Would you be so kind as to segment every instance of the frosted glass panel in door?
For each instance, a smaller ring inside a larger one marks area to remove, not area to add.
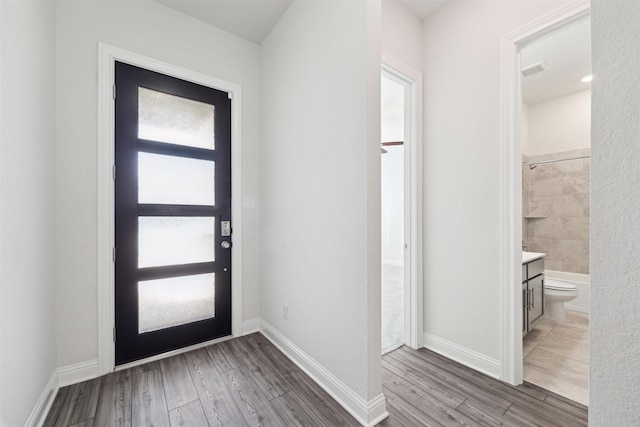
[[[138,137],[143,139],[208,149],[215,149],[214,126],[214,106],[204,103],[140,87],[138,87],[138,106],[139,110],[138,127]]]
[[[210,262],[215,260],[215,218],[211,217],[138,217],[138,268],[155,266],[174,265],[204,262]]]
[[[210,161],[138,152],[138,203],[157,204],[204,205],[215,206],[215,162]]]
[[[154,280],[142,281],[138,282],[138,332],[143,333],[180,325],[215,317],[215,273],[196,275]]]

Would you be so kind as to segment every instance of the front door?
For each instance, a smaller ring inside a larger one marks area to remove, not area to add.
[[[231,101],[227,93],[116,61],[115,68],[115,305],[115,362],[119,365],[231,334]]]

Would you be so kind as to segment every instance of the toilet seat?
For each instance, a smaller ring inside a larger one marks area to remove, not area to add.
[[[544,284],[544,288],[546,289],[560,291],[573,291],[578,290],[576,286],[570,283],[559,280],[553,279],[545,279]]]

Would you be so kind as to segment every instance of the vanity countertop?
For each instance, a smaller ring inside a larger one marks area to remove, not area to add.
[[[545,253],[525,252],[523,250],[522,255],[522,264],[525,264],[541,258],[543,258],[547,255]]]

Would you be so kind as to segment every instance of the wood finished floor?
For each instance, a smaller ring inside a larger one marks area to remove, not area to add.
[[[118,372],[60,389],[43,426],[258,426],[356,426],[360,424],[263,336],[256,333],[156,362]],[[585,407],[530,384],[513,387],[474,371],[425,349],[417,351],[404,347],[383,356],[383,385],[390,417],[378,425],[386,427],[406,426],[587,426],[587,412]]]

